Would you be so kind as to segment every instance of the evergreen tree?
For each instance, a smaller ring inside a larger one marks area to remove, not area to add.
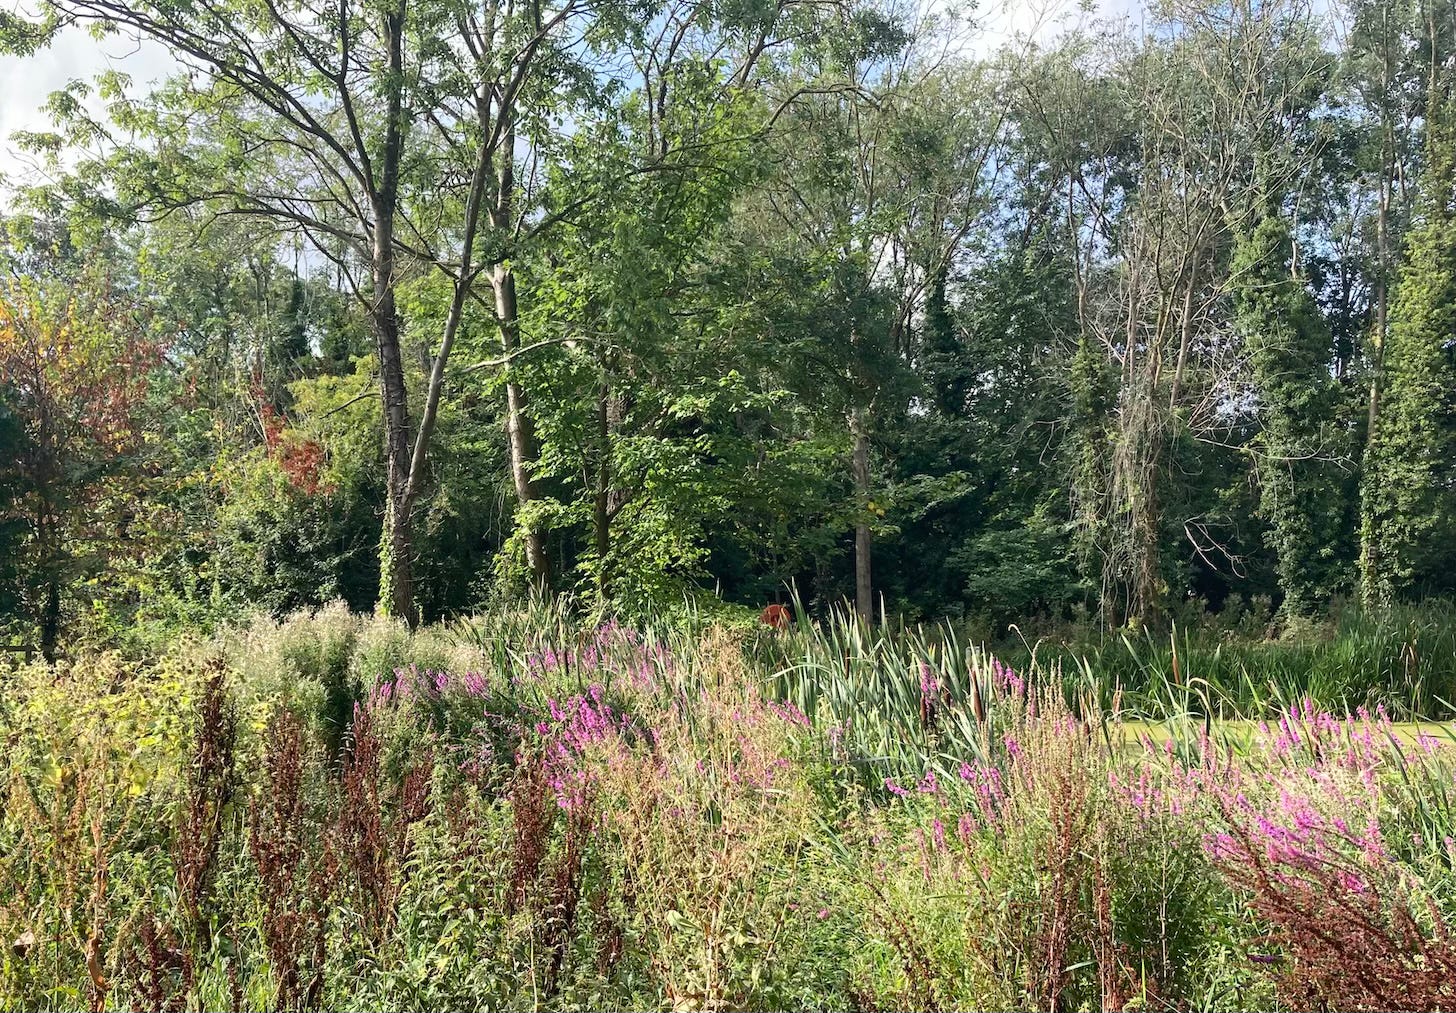
[[[1317,615],[1337,587],[1341,533],[1340,480],[1333,460],[1341,449],[1330,424],[1337,396],[1329,368],[1330,342],[1328,330],[1303,282],[1291,272],[1292,243],[1288,225],[1279,213],[1265,213],[1250,232],[1239,237],[1232,267],[1235,279],[1235,325],[1246,346],[1261,408],[1262,429],[1255,446],[1260,493],[1259,510],[1267,524],[1266,542],[1276,555],[1276,569],[1287,615]]]
[[[1456,244],[1452,206],[1452,189],[1456,166],[1456,135],[1453,131],[1449,98],[1433,99],[1435,110],[1427,134],[1427,161],[1420,185],[1416,219],[1407,235],[1406,256],[1398,275],[1385,351],[1382,408],[1367,451],[1362,496],[1361,592],[1366,605],[1383,607],[1404,594],[1450,590],[1456,557],[1456,503],[1451,487],[1456,478]]]

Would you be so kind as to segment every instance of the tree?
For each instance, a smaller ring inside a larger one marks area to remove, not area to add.
[[[24,524],[22,590],[26,614],[38,628],[40,645],[47,660],[54,657],[70,592],[80,578],[119,567],[125,559],[144,550],[147,521],[144,497],[149,425],[157,373],[164,367],[163,350],[138,321],[143,311],[108,289],[102,280],[90,277],[71,290],[15,279],[0,292],[0,415],[11,422],[11,440],[19,446],[10,469],[12,501],[4,521]]]
[[[1235,326],[1247,350],[1260,404],[1262,429],[1255,448],[1261,511],[1268,523],[1267,542],[1275,554],[1285,613],[1307,618],[1321,614],[1339,583],[1341,528],[1345,515],[1337,464],[1345,456],[1340,436],[1332,423],[1338,402],[1330,370],[1331,344],[1327,330],[1302,280],[1291,270],[1292,244],[1287,225],[1277,211],[1268,211],[1238,243],[1233,258]]]
[[[1104,615],[1155,624],[1164,619],[1177,569],[1168,550],[1179,543],[1201,566],[1238,568],[1238,558],[1193,489],[1178,480],[1212,450],[1238,442],[1241,414],[1228,407],[1242,367],[1239,346],[1220,338],[1233,277],[1228,265],[1232,238],[1244,231],[1269,186],[1285,194],[1314,149],[1309,119],[1329,69],[1307,6],[1298,0],[1232,6],[1179,0],[1154,9],[1159,31],[1137,50],[1113,39],[1110,64],[1089,59],[1101,48],[1095,41],[1072,39],[1069,57],[1052,63],[1041,91],[1027,103],[1063,167],[1079,318],[1086,337],[1104,353],[1119,375],[1100,482],[1089,482],[1084,468],[1078,469],[1079,503],[1085,543],[1100,546]],[[1296,158],[1269,158],[1275,147],[1298,149]],[[1259,189],[1253,186],[1256,166],[1263,166]]]
[[[744,209],[762,219],[761,242],[802,277],[791,284],[803,293],[794,333],[784,337],[800,394],[836,417],[847,435],[854,541],[854,605],[861,618],[870,620],[874,609],[872,554],[875,528],[889,512],[877,496],[874,461],[880,419],[896,418],[909,402],[915,327],[937,285],[962,252],[963,242],[991,203],[990,165],[1005,122],[1005,97],[993,75],[947,62],[966,26],[952,17],[942,21],[924,9],[911,11],[904,23],[889,20],[875,27],[862,51],[834,54],[822,65],[843,74],[851,86],[811,97],[791,109],[776,150],[778,169],[759,198]]]
[[[1387,607],[1398,597],[1419,590],[1449,589],[1451,568],[1456,559],[1456,510],[1452,504],[1452,484],[1456,479],[1456,372],[1456,233],[1452,204],[1456,173],[1456,119],[1453,115],[1450,74],[1432,62],[1425,163],[1419,186],[1416,217],[1406,236],[1406,258],[1399,271],[1384,354],[1381,407],[1369,439],[1362,490],[1361,596],[1370,607]]]
[[[385,421],[386,501],[381,550],[381,606],[414,622],[412,516],[428,478],[426,462],[452,348],[478,275],[490,268],[504,356],[515,353],[515,313],[505,230],[516,223],[515,165],[527,98],[540,102],[569,74],[572,22],[588,13],[584,3],[474,6],[452,2],[340,5],[323,12],[301,3],[238,4],[235,0],[206,0],[185,6],[116,0],[54,0],[47,8],[54,21],[129,29],[166,45],[187,71],[138,104],[126,100],[116,75],[101,82],[115,121],[141,134],[148,144],[119,147],[105,166],[115,197],[102,188],[86,196],[129,214],[163,215],[178,207],[206,203],[216,214],[249,216],[303,237],[318,255],[334,263],[369,313]],[[411,422],[396,290],[411,268],[445,272],[455,290],[436,345],[417,425]],[[535,496],[529,474],[533,452],[517,386],[506,385],[516,492],[523,504]],[[88,121],[76,103],[61,103],[76,136],[109,137],[105,125]],[[526,538],[532,569],[543,583],[549,568],[538,536]],[[542,66],[555,68],[551,84],[534,80]],[[60,138],[32,138],[32,145],[60,147]],[[532,122],[544,125],[544,108],[535,108]]]

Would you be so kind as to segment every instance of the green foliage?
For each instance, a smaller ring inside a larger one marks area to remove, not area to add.
[[[1386,903],[1428,921],[1411,943],[1427,961],[1447,959],[1438,919],[1452,918],[1450,746],[1369,716],[1342,721],[1305,703],[1279,709],[1279,729],[1245,739],[1216,727],[1214,743],[1171,721],[1167,744],[1079,691],[1070,707],[1054,668],[1035,661],[1018,675],[979,652],[937,652],[925,634],[855,640],[861,624],[783,634],[732,633],[689,620],[649,630],[580,626],[558,611],[484,613],[466,624],[417,630],[333,608],[174,645],[138,664],[103,655],[10,672],[0,706],[5,794],[0,810],[0,1003],[67,1010],[115,1005],[269,1008],[287,1000],[315,1008],[434,1009],[486,1001],[497,1008],[1042,1009],[1169,1006],[1285,1008],[1298,1003],[1292,959],[1318,977],[1359,913],[1335,908],[1312,938],[1287,907],[1274,921],[1236,846],[1239,833],[1268,833],[1266,854],[1289,889],[1342,866],[1339,851],[1375,832],[1385,843],[1359,866]],[[889,766],[869,720],[904,708]],[[823,692],[797,695],[812,672]],[[823,664],[849,656],[849,672]]]
[[[1238,281],[1236,323],[1248,348],[1251,369],[1261,402],[1262,432],[1255,448],[1260,494],[1260,513],[1269,525],[1266,540],[1276,556],[1284,610],[1294,616],[1323,615],[1333,595],[1344,590],[1340,578],[1349,561],[1342,544],[1347,518],[1338,468],[1344,455],[1340,436],[1334,427],[1336,392],[1329,370],[1330,339],[1301,280],[1290,274],[1291,243],[1286,222],[1277,214],[1269,214],[1243,239],[1230,267]]]
[[[122,579],[141,561],[149,534],[166,526],[147,505],[154,476],[161,471],[157,446],[171,408],[163,347],[139,319],[145,311],[91,271],[67,289],[55,282],[13,278],[0,295],[0,390],[12,456],[7,459],[9,495],[1,522],[12,534],[18,530],[18,588],[24,622],[49,657],[56,649],[65,615],[85,605],[77,586],[112,572]]]
[[[1020,618],[1042,615],[1059,615],[1084,598],[1085,590],[1069,558],[1061,525],[1039,516],[1028,517],[1022,527],[1008,531],[990,530],[972,539],[949,560],[966,574],[968,599],[994,629],[1000,630]]]
[[[1390,1008],[1390,995],[1456,1004],[1450,747],[1388,720],[1450,718],[1456,698],[1456,532],[1456,301],[1449,11],[1356,1],[1340,40],[1299,0],[1152,4],[1143,31],[1071,31],[987,53],[960,10],[936,5],[562,2],[484,9],[452,0],[320,12],[296,0],[45,0],[32,18],[0,13],[0,50],[29,58],[72,22],[158,41],[180,55],[178,74],[146,84],[113,69],[50,96],[51,129],[12,140],[48,177],[5,181],[0,258],[0,637],[42,643],[56,664],[0,663],[0,1008],[983,1009]],[[1341,603],[1360,542],[1361,610]],[[759,610],[787,600],[796,622],[770,630]]]
[[[1392,304],[1379,412],[1369,443],[1362,493],[1365,550],[1361,563],[1362,595],[1370,606],[1382,606],[1411,593],[1435,594],[1450,591],[1456,541],[1456,514],[1449,491],[1452,459],[1456,459],[1456,389],[1451,334],[1456,331],[1456,242],[1452,239],[1450,200],[1452,145],[1448,129],[1433,130],[1428,141],[1431,162],[1422,180],[1418,219],[1407,235],[1406,252]]]
[[[1318,621],[1350,585],[1358,541],[1366,604],[1383,606],[1450,592],[1445,320],[1448,200],[1443,21],[1356,3],[1349,40],[1328,48],[1312,12],[1289,0],[1226,11],[1208,3],[1155,11],[1145,36],[1068,32],[1046,47],[968,50],[960,12],[862,7],[602,7],[554,6],[541,40],[520,10],[465,45],[471,21],[448,2],[405,10],[401,78],[382,73],[388,18],[322,23],[297,3],[265,8],[208,0],[176,20],[166,4],[121,4],[101,32],[126,24],[156,39],[196,29],[198,72],[147,85],[116,72],[69,84],[47,104],[55,130],[16,139],[54,170],[50,184],[20,187],[0,228],[3,269],[39,292],[85,291],[101,276],[127,301],[139,338],[167,343],[141,404],[147,437],[122,463],[145,535],[68,558],[62,605],[50,609],[42,575],[73,550],[41,552],[20,507],[38,488],[10,468],[0,548],[11,633],[31,640],[38,613],[59,613],[55,639],[136,650],[262,607],[277,618],[339,598],[362,611],[409,572],[411,613],[433,621],[543,593],[590,614],[751,613],[795,593],[821,618],[862,589],[887,617],[966,622],[992,636],[1097,617],[1107,632],[1130,620],[1161,625],[1184,614],[1271,596],[1291,628]],[[13,381],[0,392],[0,469],[25,458],[34,409]],[[407,119],[392,210],[379,185],[391,94]],[[5,23],[17,52],[45,39],[68,0],[50,0],[31,26]],[[391,317],[375,287],[373,236],[392,230]],[[473,104],[485,80],[511,103]],[[406,505],[398,485],[420,444]],[[1388,339],[1378,323],[1395,280]],[[407,527],[410,549],[383,551]]]

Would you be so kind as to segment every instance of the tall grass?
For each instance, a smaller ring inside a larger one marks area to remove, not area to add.
[[[953,624],[874,630],[843,611],[776,637],[760,637],[759,657],[772,670],[767,689],[837,730],[872,781],[881,773],[929,763],[941,769],[952,757],[983,756],[995,738],[994,691],[1010,677],[1039,690],[1054,688],[1073,710],[1162,725],[1185,746],[1227,722],[1272,717],[1309,698],[1343,715],[1380,708],[1397,719],[1440,719],[1456,713],[1456,615],[1444,606],[1397,612],[1378,620],[1350,613],[1325,628],[1310,628],[1278,640],[1257,640],[1204,629],[1011,643],[996,651],[965,640]]]
[[[1296,674],[1246,698],[1197,666],[1200,637],[1170,639],[1165,663],[1130,637],[1122,649],[1146,667],[1112,676],[1092,657],[1028,643],[1012,664],[946,626],[874,630],[841,613],[781,633],[692,613],[637,628],[576,618],[565,607],[540,605],[419,631],[334,609],[238,627],[141,660],[102,655],[12,671],[1,694],[0,1008],[93,1009],[936,1009],[1367,1008],[1405,994],[1448,1009],[1456,911],[1456,743],[1402,732],[1379,710],[1321,710]]]
[[[1126,705],[1151,716],[1185,700],[1190,687],[1200,687],[1200,694],[1216,717],[1255,717],[1279,710],[1284,702],[1309,697],[1344,711],[1381,706],[1401,718],[1444,717],[1456,712],[1456,611],[1447,603],[1434,603],[1373,616],[1348,608],[1327,623],[1289,628],[1276,640],[1204,625],[1181,626],[1164,633],[1075,634],[1037,644],[1037,657],[1045,663],[1080,669],[1100,687],[1120,689]],[[1029,658],[1030,652],[1023,644],[1010,644],[1006,654],[1015,661]]]

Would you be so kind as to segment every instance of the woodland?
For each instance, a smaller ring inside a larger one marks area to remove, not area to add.
[[[427,623],[535,592],[622,614],[800,599],[813,611],[849,600],[862,616],[967,620],[989,636],[1040,617],[1121,629],[1250,608],[1288,622],[1441,597],[1456,583],[1456,366],[1452,10],[1423,4],[1179,3],[1149,7],[1140,26],[1082,20],[1041,44],[1014,38],[989,49],[971,11],[836,3],[334,6],[60,3],[2,22],[5,47],[40,61],[54,32],[87,29],[156,41],[177,61],[173,75],[144,85],[114,70],[51,95],[53,129],[8,139],[0,373],[5,614],[25,640],[52,649],[67,636],[213,623],[246,607],[281,614],[335,600]]]
[[[915,0],[31,0],[0,11],[0,67],[49,75],[76,51],[124,54],[52,92],[35,123],[0,140],[0,1010],[1453,1010],[1456,998],[1456,0],[1170,0],[1028,11]]]

